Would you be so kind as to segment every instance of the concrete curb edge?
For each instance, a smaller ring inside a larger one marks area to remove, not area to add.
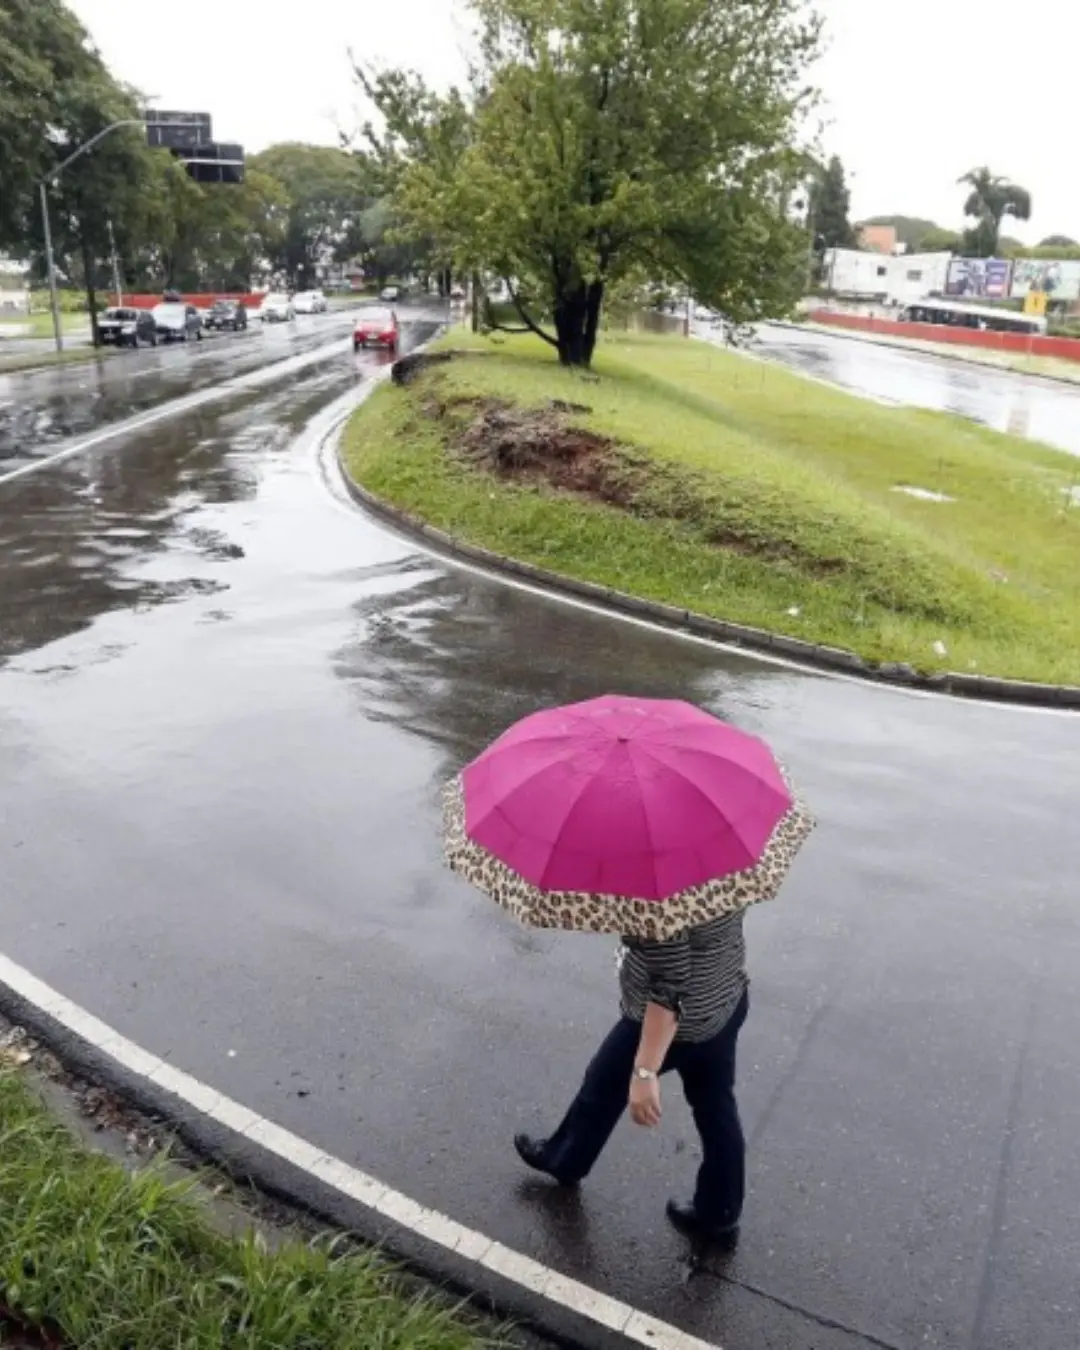
[[[706,616],[563,575],[471,544],[431,525],[374,494],[355,480],[345,463],[339,439],[336,452],[344,485],[356,504],[408,535],[423,541],[434,550],[527,581],[545,590],[589,601],[614,612],[648,620],[670,630],[682,632],[726,646],[782,658],[816,672],[845,674],[868,682],[969,699],[1046,708],[1080,710],[1080,686],[1060,686],[955,672],[926,676],[901,662],[873,665],[852,652]]]
[[[389,1262],[471,1305],[475,1311],[519,1327],[564,1350],[628,1350],[628,1346],[654,1343],[649,1331],[652,1319],[634,1312],[635,1334],[619,1331],[519,1281],[509,1267],[505,1275],[481,1263],[473,1252],[454,1252],[407,1221],[398,1222],[309,1171],[302,1162],[284,1158],[259,1140],[259,1126],[269,1124],[244,1108],[232,1108],[255,1123],[243,1129],[224,1122],[211,1110],[200,1109],[146,1072],[127,1066],[107,1043],[101,1046],[71,1027],[51,1006],[42,1004],[10,984],[0,968],[0,1014],[42,1043],[75,1076],[111,1091],[156,1122],[194,1154],[225,1172],[235,1183],[250,1185],[260,1192],[385,1254]],[[654,1342],[663,1350],[721,1350],[665,1324],[671,1334]],[[131,1046],[139,1060],[158,1061]],[[315,1146],[306,1146],[307,1153],[321,1153]],[[597,1292],[596,1298],[602,1304],[608,1297]],[[219,1096],[211,1089],[203,1089],[208,1096]]]

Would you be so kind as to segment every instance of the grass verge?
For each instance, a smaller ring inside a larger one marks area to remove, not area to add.
[[[62,352],[25,352],[5,356],[0,346],[0,374],[22,372],[53,367],[80,364],[111,357],[116,354],[116,347],[95,349],[88,346],[63,350]]]
[[[880,406],[702,343],[647,335],[613,336],[599,350],[594,380],[561,369],[534,338],[489,342],[457,331],[441,344],[485,353],[427,369],[406,388],[383,387],[357,411],[346,432],[342,451],[351,474],[372,492],[460,537],[558,572],[692,610],[855,651],[871,661],[904,661],[923,671],[949,669],[1052,682],[1080,683],[1080,459],[946,415]],[[950,499],[938,502],[896,489],[915,488]]]
[[[319,1350],[323,1347],[362,1347],[381,1350],[477,1350],[491,1344],[433,1298],[407,1296],[379,1257],[371,1254],[346,1254],[327,1245],[286,1244],[271,1252],[257,1237],[227,1238],[216,1233],[190,1194],[192,1187],[166,1183],[153,1169],[131,1175],[101,1156],[85,1152],[46,1112],[30,1087],[14,1072],[0,1072],[0,1343],[4,1343],[2,1314],[17,1326],[44,1332],[42,1343],[103,1350],[225,1350]]]

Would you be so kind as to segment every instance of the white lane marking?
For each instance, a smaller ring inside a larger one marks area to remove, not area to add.
[[[548,588],[443,551],[422,537],[403,530],[368,510],[349,493],[336,452],[350,409],[338,413],[338,421],[315,446],[315,471],[339,509],[362,517],[371,527],[405,541],[412,551],[428,555],[441,564],[552,602],[689,643],[765,665],[777,667],[806,676],[851,684],[879,695],[893,695],[984,708],[991,707],[1001,712],[1073,718],[1080,716],[1076,709],[1012,703],[987,697],[957,696],[877,680],[842,671],[813,667],[790,657],[745,647],[671,627],[650,618],[603,606],[597,602]],[[370,394],[378,382],[377,378],[364,388],[364,395]]]
[[[342,352],[350,350],[350,339],[340,338],[303,353],[276,361],[202,390],[169,401],[145,413],[103,428],[90,436],[49,455],[31,461],[20,467],[0,476],[0,486],[87,452],[112,439],[137,432],[166,419],[177,416],[247,389],[257,388],[289,375],[332,354],[340,348]]]
[[[0,953],[0,983],[121,1066],[169,1092],[199,1114],[239,1134],[312,1177],[461,1258],[469,1260],[515,1284],[594,1323],[621,1334],[628,1342],[658,1350],[720,1350],[714,1344],[705,1342],[509,1248],[439,1212],[418,1203],[252,1111],[159,1057],[152,1055]]]

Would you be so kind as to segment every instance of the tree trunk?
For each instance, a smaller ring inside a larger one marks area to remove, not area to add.
[[[91,328],[92,345],[96,348],[101,345],[97,319],[97,305],[93,266],[90,250],[84,234],[80,242],[84,273],[84,282]]]
[[[595,345],[604,289],[603,282],[597,280],[587,284],[582,283],[558,296],[554,308],[554,319],[560,364],[570,367],[588,367],[591,363]]]
[[[598,327],[604,293],[604,284],[601,280],[591,282],[588,288],[586,303],[586,316],[584,341],[586,365],[591,365],[597,338]]]

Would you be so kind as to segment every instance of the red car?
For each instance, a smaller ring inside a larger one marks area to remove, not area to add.
[[[400,328],[396,314],[392,309],[367,309],[358,319],[354,330],[353,339],[354,352],[372,346],[387,348],[391,353],[396,353],[399,343]]]

